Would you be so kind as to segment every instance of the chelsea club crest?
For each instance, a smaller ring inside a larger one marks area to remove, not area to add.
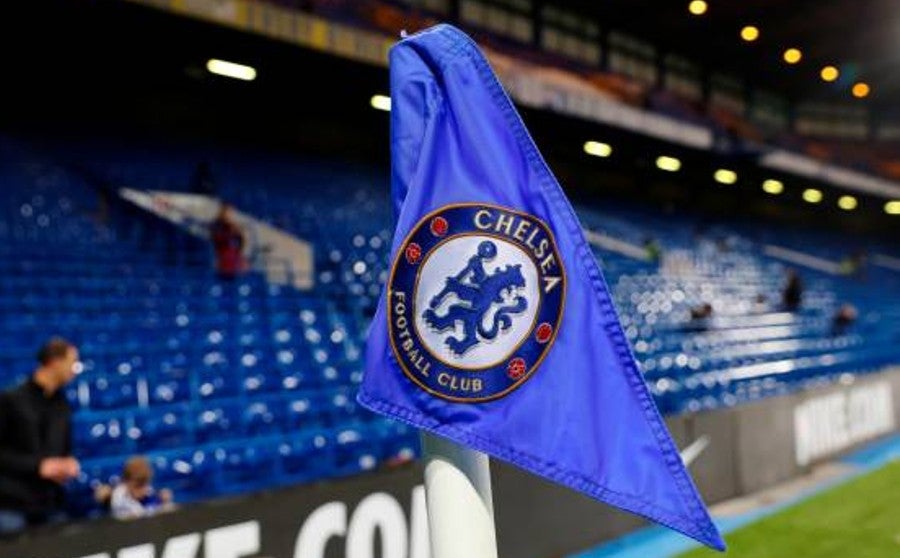
[[[388,303],[389,334],[393,352],[407,377],[432,395],[459,402],[489,401],[506,395],[531,377],[553,344],[561,321],[565,294],[565,273],[552,233],[542,221],[528,214],[489,204],[457,204],[445,206],[421,219],[404,240],[397,253],[389,280]]]

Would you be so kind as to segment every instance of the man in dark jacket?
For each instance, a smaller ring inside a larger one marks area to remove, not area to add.
[[[0,535],[13,533],[31,525],[41,524],[54,519],[62,513],[64,494],[62,485],[79,474],[79,463],[71,454],[71,410],[61,389],[74,378],[78,357],[77,347],[60,338],[53,338],[40,349],[37,356],[38,366],[29,380],[17,387],[0,394]]]

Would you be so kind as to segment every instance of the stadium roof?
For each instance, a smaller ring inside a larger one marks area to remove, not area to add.
[[[679,52],[711,69],[729,72],[748,78],[753,84],[790,97],[795,100],[853,100],[849,92],[853,83],[859,79],[872,85],[871,102],[884,105],[900,100],[900,2],[892,0],[752,0],[737,2],[726,0],[705,0],[708,8],[704,15],[696,16],[688,12],[689,0],[610,0],[603,2],[592,0],[562,0],[553,3],[594,17],[605,28],[621,29],[667,50]],[[834,83],[825,83],[818,74],[825,64],[833,64],[841,70],[841,77]],[[782,60],[784,50],[791,47],[801,48],[804,58],[793,67]],[[751,43],[741,40],[740,31],[744,25],[753,25],[759,28],[759,38]]]

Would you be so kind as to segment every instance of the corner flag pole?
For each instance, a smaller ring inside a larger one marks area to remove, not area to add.
[[[430,538],[431,558],[498,558],[493,513],[489,460],[487,455],[461,446],[447,440],[422,432],[422,443],[424,452],[426,501]]]

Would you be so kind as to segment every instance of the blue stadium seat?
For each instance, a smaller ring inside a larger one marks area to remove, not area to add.
[[[200,443],[232,437],[243,434],[240,406],[238,402],[226,402],[226,403],[207,405],[196,410],[196,419],[194,424],[196,437]]]
[[[325,478],[334,475],[334,464],[335,456],[333,450],[333,445],[326,430],[312,428],[305,430],[299,431],[286,437],[278,446],[278,450],[281,462],[281,468],[286,478],[294,482],[302,482]]]
[[[191,435],[190,422],[187,418],[188,414],[188,408],[185,404],[158,409],[147,410],[134,415],[134,425],[129,431],[129,437],[133,439],[138,450],[143,451],[183,446],[191,442]]]
[[[283,389],[283,380],[279,375],[266,371],[257,371],[245,375],[243,381],[243,388],[245,393],[249,396],[278,392]]]
[[[107,377],[103,376],[88,383],[89,405],[92,409],[110,409],[136,406],[138,402],[138,390],[136,380],[132,378],[118,377]]]
[[[328,395],[323,397],[324,401],[326,417],[329,424],[335,426],[368,419],[375,415],[363,409],[356,403],[354,390],[346,388],[338,388],[322,392]]]
[[[174,493],[177,502],[189,502],[215,493],[219,482],[219,462],[207,450],[199,449],[197,450],[176,451],[152,455],[151,460],[155,473],[154,485],[158,488],[170,488]]]
[[[285,398],[285,419],[286,429],[292,431],[326,426],[331,404],[329,395],[321,392],[299,392]]]
[[[263,487],[271,484],[275,476],[278,457],[277,440],[263,438],[229,446],[216,450],[220,460],[221,482],[232,492],[238,492],[248,489]]]
[[[199,371],[196,386],[196,397],[201,400],[216,399],[228,397],[232,397],[239,394],[241,389],[241,384],[239,379],[233,371],[226,369],[222,366],[216,365],[217,366],[203,368]]]
[[[128,442],[127,431],[129,427],[129,418],[125,416],[109,416],[105,413],[100,415],[89,413],[76,415],[73,424],[73,446],[77,455],[88,457],[107,455],[115,455],[124,453]]]
[[[190,400],[191,394],[190,380],[186,376],[176,377],[158,376],[148,382],[149,390],[149,399],[151,405],[159,405]]]
[[[281,399],[276,399],[271,401],[261,400],[257,400],[248,404],[244,410],[243,419],[247,434],[254,436],[280,432],[285,426],[285,411]]]
[[[367,427],[360,425],[334,428],[333,437],[335,444],[335,470],[338,475],[350,475],[374,469],[380,461],[382,451],[375,437]]]

